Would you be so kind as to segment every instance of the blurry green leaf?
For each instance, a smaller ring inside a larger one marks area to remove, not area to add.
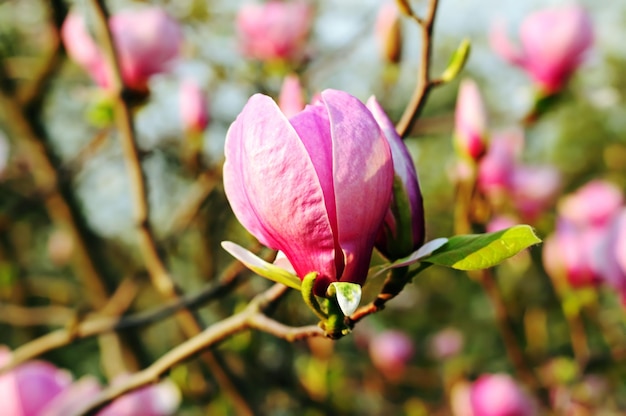
[[[420,261],[462,270],[478,270],[491,267],[533,245],[541,242],[529,225],[518,225],[507,229],[491,233],[458,236],[450,237],[447,243],[429,256],[423,257]]]
[[[281,283],[296,290],[300,290],[301,286],[301,281],[297,276],[282,268],[274,265],[263,260],[244,248],[230,241],[223,241],[221,244],[224,249],[234,257],[243,263],[248,268],[261,276],[278,283]]]
[[[110,97],[102,96],[104,97],[98,97],[88,106],[86,113],[87,120],[93,125],[97,127],[106,127],[112,125],[115,117],[114,102]]]

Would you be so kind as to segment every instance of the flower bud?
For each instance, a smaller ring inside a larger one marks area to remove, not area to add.
[[[292,61],[298,61],[304,56],[306,44],[312,24],[313,10],[307,2],[301,1],[288,2],[284,1],[271,0],[263,4],[251,3],[242,5],[237,15],[236,24],[241,52],[247,57],[263,61],[283,60]]]
[[[395,1],[386,1],[379,9],[375,25],[375,33],[381,55],[384,61],[392,63],[397,63],[400,61],[402,48],[402,37],[400,15],[397,5]]]
[[[304,95],[300,80],[296,74],[291,74],[286,76],[283,82],[278,100],[278,105],[288,119],[289,118],[297,114],[303,110],[305,106]]]
[[[371,96],[366,105],[375,118],[390,146],[393,160],[394,174],[393,196],[382,227],[376,241],[376,248],[391,260],[402,258],[413,252],[423,244],[425,237],[425,231],[423,201],[413,160],[405,144],[395,129],[395,127],[375,98]]]
[[[476,83],[470,79],[466,79],[461,82],[456,106],[455,117],[454,143],[457,151],[461,156],[472,160],[477,161],[486,153],[488,139],[487,124],[487,118],[480,92]]]
[[[179,107],[182,124],[186,132],[199,133],[203,131],[207,126],[209,121],[208,106],[208,101],[205,93],[194,80],[184,80],[181,85],[179,95]]]
[[[362,284],[366,279],[375,239],[389,207],[394,175],[393,164],[389,145],[371,113],[359,100],[342,91],[326,90],[320,94],[321,100],[288,119],[269,97],[259,94],[252,96],[228,131],[225,144],[224,185],[226,195],[237,218],[249,232],[263,244],[284,253],[300,279],[312,272],[318,273],[314,293],[322,297],[331,283],[337,281]]]
[[[158,7],[150,7],[137,10],[121,12],[110,17],[109,24],[118,56],[121,74],[126,87],[139,92],[146,92],[148,88],[148,79],[155,74],[167,71],[172,60],[178,56],[182,40],[182,32],[177,22]],[[70,57],[83,67],[100,87],[107,89],[111,87],[112,75],[104,54],[89,33],[83,17],[72,11],[66,18],[61,31],[61,36]]]
[[[593,45],[593,32],[592,23],[587,13],[582,7],[574,5],[543,9],[528,16],[521,25],[520,34],[521,50],[511,44],[501,25],[495,26],[490,36],[490,42],[493,49],[506,60],[526,71],[544,94],[549,95],[559,92],[564,86],[572,74],[584,59],[585,52]]]

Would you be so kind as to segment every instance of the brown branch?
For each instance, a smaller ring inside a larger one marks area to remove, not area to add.
[[[238,262],[233,262],[224,272],[219,284],[207,288],[194,295],[179,299],[154,309],[121,318],[117,317],[105,316],[101,312],[95,315],[87,316],[85,320],[55,331],[51,332],[22,345],[12,352],[11,362],[0,368],[0,373],[7,371],[22,363],[58,348],[66,346],[71,342],[114,331],[120,331],[149,325],[169,317],[174,313],[184,308],[194,308],[216,299],[220,299],[238,285],[247,270]],[[118,304],[115,294],[110,304]],[[73,310],[68,318],[75,318],[76,314]],[[110,311],[112,307],[109,306],[106,310]],[[69,324],[67,320],[61,324]]]
[[[412,13],[413,18],[419,23],[422,42],[421,61],[418,73],[416,88],[404,112],[396,126],[398,133],[401,137],[405,137],[410,133],[424,106],[427,98],[431,90],[436,86],[440,84],[440,81],[430,79],[430,68],[433,42],[432,35],[437,8],[438,4],[438,0],[430,0],[428,9],[425,17],[420,19]]]
[[[285,294],[288,288],[280,284],[276,284],[253,299],[244,310],[210,326],[200,334],[188,340],[171,350],[147,368],[132,375],[122,383],[105,389],[101,394],[79,411],[76,415],[92,415],[115,399],[128,392],[157,381],[173,367],[206,349],[217,344],[235,334],[252,328],[268,332],[287,340],[302,339],[311,336],[322,336],[323,332],[319,327],[311,326],[300,328],[294,328],[282,325],[266,317],[261,317],[266,308]]]

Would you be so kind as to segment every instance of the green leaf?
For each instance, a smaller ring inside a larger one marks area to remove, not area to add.
[[[448,242],[429,256],[423,257],[419,261],[463,270],[478,270],[488,268],[496,265],[508,258],[533,245],[541,242],[530,226],[526,225],[518,225],[507,229],[492,233],[456,236],[449,238]]]
[[[278,283],[280,283],[297,290],[301,290],[301,280],[294,274],[284,269],[273,264],[269,263],[253,254],[253,253],[238,245],[229,241],[223,241],[221,244],[224,249],[234,257],[243,263],[248,268],[261,276]]]

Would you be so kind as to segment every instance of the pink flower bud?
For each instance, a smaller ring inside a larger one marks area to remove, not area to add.
[[[389,145],[369,110],[357,99],[342,91],[326,90],[321,93],[321,102],[306,107],[302,112],[288,119],[269,97],[259,94],[252,96],[228,131],[225,145],[224,186],[227,197],[236,216],[246,229],[266,246],[283,251],[300,278],[311,272],[318,272],[315,294],[324,295],[330,282],[341,281],[362,284],[366,278],[375,239],[390,203],[394,171]]]
[[[178,56],[182,40],[182,32],[178,24],[161,9],[157,7],[151,7],[138,10],[121,12],[110,17],[109,23],[119,60],[123,80],[128,88],[141,92],[147,91],[148,79],[155,74],[167,71],[172,60]],[[67,17],[62,27],[61,36],[70,57],[87,70],[96,83],[103,88],[109,88],[111,84],[111,75],[109,66],[103,53],[100,48],[90,35],[82,16],[72,12]]]
[[[473,80],[465,79],[460,85],[455,114],[455,122],[454,141],[457,152],[464,156],[476,161],[480,159],[486,152],[488,138],[486,113],[480,93],[477,85]]]
[[[283,1],[271,0],[264,4],[250,3],[242,6],[237,15],[236,24],[241,50],[246,57],[263,61],[280,60],[292,60],[296,61],[302,58],[311,27],[313,15],[313,11],[310,5],[303,1]]]
[[[463,348],[464,342],[463,334],[457,329],[451,328],[446,328],[436,333],[430,340],[429,344],[431,353],[435,358],[443,360],[458,355]]]
[[[534,404],[531,399],[518,385],[513,378],[506,374],[491,374],[487,375],[483,375],[471,385],[470,400],[473,416],[532,416],[537,414]]]
[[[45,406],[70,385],[72,381],[71,375],[65,371],[60,370],[51,364],[41,361],[31,361],[21,365],[10,371],[0,376],[1,413],[7,415],[38,416]],[[0,366],[10,361],[10,351],[4,347],[0,347]]]
[[[179,106],[182,124],[186,132],[194,132],[198,133],[203,131],[207,126],[209,121],[208,106],[208,101],[205,93],[194,80],[186,80],[181,83],[179,98]]]
[[[394,330],[388,330],[378,335],[370,342],[369,349],[370,357],[374,366],[388,379],[393,381],[397,381],[402,378],[408,363],[414,355],[414,349],[413,342],[405,333]]]
[[[486,194],[500,194],[509,192],[512,186],[513,176],[518,157],[523,147],[523,136],[517,132],[507,132],[494,138],[490,144],[488,152],[480,161],[477,180],[479,189]]]
[[[501,25],[497,25],[491,33],[490,40],[492,48],[505,59],[511,63],[523,68],[546,95],[555,93],[562,89],[569,78],[583,60],[585,53],[593,44],[593,32],[592,23],[587,13],[582,7],[573,5],[544,9],[528,16],[521,25],[520,32],[521,51],[510,42]]]
[[[374,97],[368,100],[367,105],[383,132],[390,146],[395,174],[394,186],[392,199],[382,228],[376,242],[376,248],[390,259],[398,259],[408,255],[423,244],[425,237],[425,231],[423,201],[413,160],[404,142],[397,132],[394,125]]]
[[[401,56],[402,44],[402,36],[400,22],[400,13],[395,1],[386,1],[379,9],[375,25],[375,33],[379,48],[383,59],[388,62],[395,63],[399,62]]]
[[[300,80],[297,75],[293,74],[286,76],[283,82],[278,101],[279,106],[287,118],[290,118],[303,110],[305,106],[304,95]]]

